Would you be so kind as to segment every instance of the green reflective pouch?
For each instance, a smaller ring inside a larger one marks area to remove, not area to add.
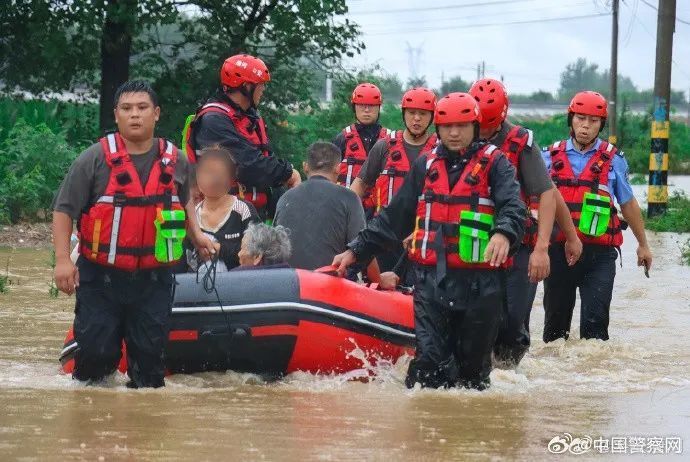
[[[611,212],[611,201],[610,197],[600,195],[589,192],[584,194],[581,212],[578,227],[581,232],[585,235],[597,237],[602,236],[606,231],[609,224]]]
[[[460,216],[458,249],[461,260],[467,263],[484,263],[484,254],[489,241],[490,235],[489,235],[494,223],[494,217],[490,214],[468,211],[462,211]]]
[[[187,116],[182,133],[182,140],[180,145],[187,158],[189,158],[189,154],[187,152],[187,143],[188,133],[190,129],[191,125],[195,118],[197,114],[192,114]]]
[[[184,210],[160,210],[154,223],[156,228],[156,237],[154,249],[156,261],[163,263],[168,263],[176,261],[182,257],[183,251],[183,240],[186,235],[186,225],[185,221],[186,215]]]

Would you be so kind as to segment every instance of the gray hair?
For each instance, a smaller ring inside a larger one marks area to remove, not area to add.
[[[271,227],[261,223],[257,224],[251,223],[248,227],[244,234],[247,246],[247,252],[254,257],[262,255],[264,265],[272,265],[286,263],[291,254],[291,245],[287,228],[281,226]]]

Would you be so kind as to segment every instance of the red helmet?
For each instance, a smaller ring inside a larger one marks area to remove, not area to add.
[[[468,93],[455,92],[447,95],[440,99],[436,106],[434,120],[434,125],[444,125],[458,123],[476,122],[481,123],[482,117],[478,104],[474,98]]]
[[[362,83],[356,86],[352,94],[351,101],[352,104],[372,105],[382,105],[382,93],[376,85],[369,83]]]
[[[269,82],[270,78],[269,70],[265,64],[261,59],[245,54],[240,54],[229,57],[225,61],[221,69],[220,76],[221,84],[228,87],[235,88],[239,87],[245,83],[257,84]]]
[[[608,114],[607,107],[607,102],[603,95],[597,92],[591,91],[583,91],[576,94],[572,99],[567,110],[569,114],[582,114],[607,118]]]
[[[433,91],[422,87],[418,87],[409,90],[403,95],[401,105],[402,109],[419,109],[433,112],[435,110],[436,100],[436,96]]]
[[[469,94],[473,96],[478,103],[482,114],[481,129],[497,129],[506,118],[509,102],[505,88],[501,82],[494,79],[486,78],[476,81],[469,90]]]

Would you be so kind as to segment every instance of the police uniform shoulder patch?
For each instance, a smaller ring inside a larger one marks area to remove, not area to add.
[[[621,157],[624,158],[625,154],[623,151],[619,150],[617,150],[616,154]]]

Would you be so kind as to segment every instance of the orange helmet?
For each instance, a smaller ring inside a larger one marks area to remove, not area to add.
[[[501,82],[494,79],[486,78],[476,81],[469,90],[469,94],[473,96],[479,105],[482,116],[481,129],[497,129],[505,119],[507,115],[509,100],[505,88]]]
[[[220,74],[220,80],[222,85],[232,88],[237,88],[246,83],[256,84],[265,83],[270,81],[270,74],[268,68],[262,60],[253,56],[245,54],[238,54],[230,57],[226,59],[222,66]]]
[[[583,91],[576,94],[571,101],[568,108],[568,113],[572,114],[576,113],[607,118],[608,114],[607,107],[607,102],[603,95],[597,92],[591,91]]]
[[[382,93],[376,85],[369,83],[362,83],[356,86],[352,94],[351,101],[352,104],[372,105],[382,105]]]
[[[434,112],[436,104],[436,96],[433,91],[422,87],[418,87],[409,90],[403,95],[401,105],[402,109],[419,109]]]
[[[449,124],[474,122],[481,123],[482,117],[478,104],[474,98],[468,93],[455,92],[447,95],[442,98],[437,102],[435,111],[434,122],[436,126]]]

